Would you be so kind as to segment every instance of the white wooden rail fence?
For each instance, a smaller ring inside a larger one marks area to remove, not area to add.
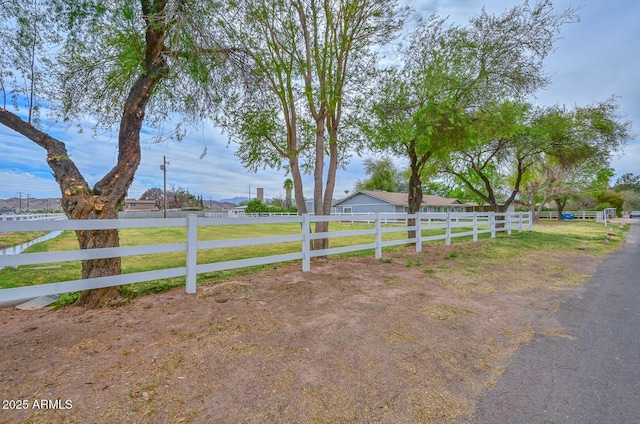
[[[443,239],[448,245],[454,237],[471,236],[475,242],[479,234],[488,233],[494,238],[499,231],[506,232],[532,230],[531,213],[516,213],[450,213],[388,214],[336,216],[315,216],[311,215],[250,218],[198,218],[195,214],[184,218],[44,221],[0,221],[0,232],[29,231],[90,230],[173,227],[187,227],[186,242],[150,245],[10,255],[0,255],[0,268],[59,262],[177,252],[185,252],[187,266],[88,279],[53,283],[0,290],[0,303],[43,296],[177,277],[186,277],[186,293],[196,293],[196,274],[290,261],[301,260],[304,273],[310,271],[313,257],[373,249],[377,258],[381,258],[383,247],[415,243],[416,251],[421,251],[423,242]],[[198,226],[265,224],[300,223],[301,233],[266,237],[198,241]],[[245,259],[203,264],[196,263],[198,250],[281,243],[287,242],[301,242],[301,250],[297,252]],[[355,236],[374,235],[374,242],[311,251],[311,240],[318,239]],[[316,222],[355,222],[360,220],[375,223],[374,228],[313,234],[309,227]],[[383,233],[416,231],[416,237],[382,241]],[[434,229],[444,230],[443,234],[424,236],[423,231]],[[382,227],[384,222],[394,222],[394,226]],[[457,228],[472,228],[467,231],[453,232]],[[407,226],[410,219],[415,219],[415,225]]]
[[[597,219],[599,214],[602,215],[602,211],[588,211],[582,210],[580,211],[564,211],[563,214],[570,214],[574,215],[574,219]],[[557,219],[558,215],[558,211],[541,211],[539,214],[539,218],[544,219]]]
[[[37,214],[27,213],[21,214],[9,213],[0,214],[0,221],[28,221],[51,220],[66,220],[67,218],[64,213],[41,213]]]

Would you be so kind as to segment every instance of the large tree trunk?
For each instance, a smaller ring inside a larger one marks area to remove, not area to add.
[[[529,213],[531,217],[532,222],[537,222],[535,210],[536,210],[535,205],[535,201],[534,196],[535,195],[531,194],[527,197]]]
[[[308,212],[306,206],[306,201],[304,197],[302,177],[299,165],[299,161],[298,156],[293,156],[289,158],[289,163],[293,181],[295,202],[299,215],[305,214]]]
[[[555,200],[558,208],[557,218],[558,222],[562,220],[562,216],[565,206],[566,206],[567,198],[556,197],[554,200]]]
[[[285,205],[284,206],[287,210],[291,208],[292,205],[291,198],[292,189],[288,187],[286,189],[285,201]]]
[[[139,160],[139,153],[136,161],[136,150],[121,145],[121,148],[129,158],[120,169],[111,185],[107,185],[107,181],[103,177],[101,191],[110,192],[110,195],[98,195],[96,189],[91,190],[79,170],[70,158],[64,143],[39,130],[10,112],[0,109],[0,123],[22,134],[47,150],[47,161],[61,189],[62,198],[61,206],[69,219],[94,219],[117,218],[118,205],[123,201],[128,185],[127,181],[131,182]],[[76,231],[80,249],[118,246],[118,230],[87,231]],[[120,258],[109,258],[105,259],[82,261],[82,279],[104,276],[117,275],[121,272]],[[77,304],[96,307],[122,299],[118,286],[83,292]]]
[[[325,135],[325,118],[323,112],[316,121],[315,163],[314,176],[314,215],[319,216],[324,215],[323,177],[324,169],[324,157],[325,151],[324,147]],[[325,249],[328,245],[328,239],[315,239],[313,242],[313,249],[318,250]],[[322,233],[328,231],[328,222],[316,222],[315,227],[315,233]]]
[[[164,32],[166,28],[162,20],[165,2],[160,0],[155,3],[142,2],[146,28],[146,54],[142,64],[144,70],[132,86],[123,107],[118,139],[119,143],[118,158],[116,165],[91,189],[75,163],[71,160],[64,143],[39,130],[13,113],[0,108],[0,123],[18,132],[42,147],[47,151],[47,161],[61,190],[62,196],[61,206],[69,219],[117,219],[117,212],[125,197],[141,159],[140,134],[145,114],[146,107],[156,86],[168,75],[168,67],[164,53]],[[76,231],[79,244],[81,249],[112,247],[119,246],[118,230]],[[82,278],[86,279],[121,274],[121,262],[120,258],[103,259],[82,261]],[[119,286],[82,292],[77,304],[89,307],[103,306],[121,298]]]
[[[337,131],[337,125],[330,118],[329,133],[329,166],[325,188],[322,213],[324,215],[331,215],[334,189],[335,189],[336,173],[338,168],[339,158],[338,144],[336,129]],[[322,239],[322,249],[328,249],[330,239]],[[329,231],[329,222],[325,222],[323,228],[324,233]]]
[[[75,220],[98,219],[117,219],[119,206],[124,200],[126,189],[114,190],[111,184],[110,196],[102,195],[93,195],[94,192],[84,191],[69,194],[68,190],[63,193],[63,206],[68,217]],[[97,289],[84,291],[76,301],[75,305],[93,308],[118,304],[122,302],[123,298],[119,285]],[[119,247],[119,233],[117,229],[109,230],[79,230],[75,232],[81,249],[91,249],[98,248]],[[82,278],[86,279],[119,275],[121,271],[121,257],[90,260],[82,261]],[[138,161],[129,162],[129,167],[122,167],[123,175],[129,175],[132,181]],[[135,150],[128,153],[131,158],[135,155]]]
[[[548,200],[549,199],[545,196],[541,202],[540,203],[535,213],[535,218],[534,222],[538,223],[539,221],[540,223],[540,217],[542,210],[546,204]]]
[[[423,197],[420,174],[420,170],[417,162],[417,158],[415,154],[411,154],[410,157],[410,166],[411,174],[409,179],[408,192],[408,214],[414,214],[420,212],[422,204]],[[408,232],[408,238],[416,238],[416,231],[412,230]],[[416,219],[408,219],[408,226],[414,226],[416,223]]]
[[[123,299],[119,286],[112,286],[93,290],[83,291],[75,303],[76,305],[90,308],[94,308],[112,305],[120,303]],[[121,257],[90,260],[85,260],[82,264],[82,278],[86,279],[116,275],[121,274]],[[117,230],[98,230],[94,231],[76,231],[82,249],[87,249],[99,247],[119,247],[119,235]]]

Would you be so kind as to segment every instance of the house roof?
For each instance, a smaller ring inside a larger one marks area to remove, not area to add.
[[[408,193],[401,193],[381,191],[366,191],[359,191],[338,201],[333,205],[338,205],[344,201],[359,194],[363,194],[386,202],[398,206],[408,206]],[[446,206],[463,205],[465,204],[457,199],[444,198],[440,196],[423,194],[422,204],[426,206]]]
[[[129,199],[125,199],[125,203],[129,203],[148,204],[155,204],[156,201],[154,200],[145,200]]]

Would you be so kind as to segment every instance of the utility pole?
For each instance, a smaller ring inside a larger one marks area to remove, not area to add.
[[[163,188],[163,217],[166,218],[167,193],[166,192],[166,173],[167,165],[170,163],[166,161],[166,156],[163,156],[163,163],[160,167],[160,168],[163,172],[163,183],[164,181]]]
[[[22,213],[22,192],[17,193],[19,194],[19,213]]]

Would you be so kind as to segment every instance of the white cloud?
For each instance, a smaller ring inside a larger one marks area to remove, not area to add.
[[[631,173],[635,175],[640,175],[640,141],[636,141],[626,146],[625,150],[623,155],[614,157],[612,164],[616,172],[616,175],[611,183],[614,183],[617,178],[626,173]]]
[[[34,198],[60,197],[60,191],[58,186],[54,179],[50,176],[37,175],[17,169],[10,170],[2,169],[0,172],[0,198],[6,199],[21,196],[25,198],[28,196]]]

